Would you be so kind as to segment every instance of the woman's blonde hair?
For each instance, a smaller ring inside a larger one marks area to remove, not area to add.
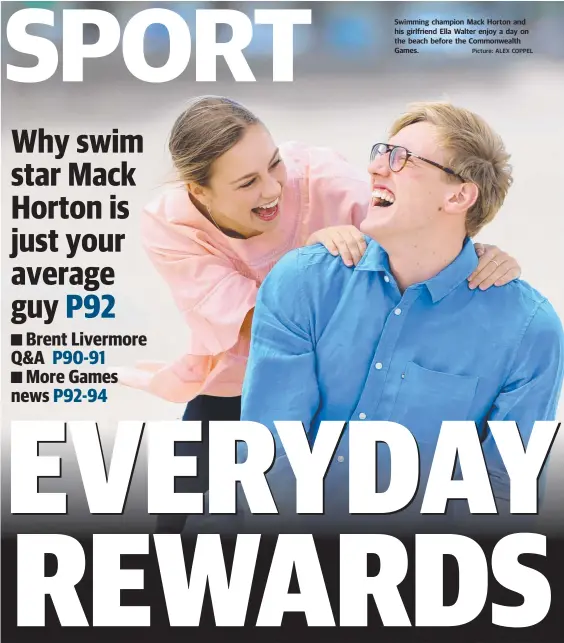
[[[173,162],[181,180],[185,183],[194,183],[204,186],[208,185],[213,163],[240,140],[249,126],[261,122],[258,118],[244,106],[229,98],[218,96],[201,96],[192,100],[184,111],[177,119],[170,134],[169,147]]]
[[[505,149],[502,139],[481,117],[466,109],[457,107],[447,102],[423,102],[413,104],[406,113],[396,120],[391,129],[391,137],[407,126],[420,122],[429,122],[437,128],[441,143],[448,151],[447,165],[468,182],[474,183],[479,188],[479,195],[474,205],[469,209],[466,219],[467,234],[474,237],[484,225],[491,222],[502,205],[512,182],[510,156]]]

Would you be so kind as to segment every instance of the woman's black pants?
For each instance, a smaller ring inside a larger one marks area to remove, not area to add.
[[[175,456],[198,456],[198,475],[194,477],[180,477],[175,479],[175,492],[182,493],[192,492],[201,493],[207,492],[209,487],[209,421],[239,421],[241,412],[241,397],[218,397],[202,395],[195,398],[188,403],[182,419],[186,421],[202,421],[202,442],[179,442],[175,444]],[[184,528],[187,516],[178,514],[167,514],[157,516],[156,533],[181,533]]]

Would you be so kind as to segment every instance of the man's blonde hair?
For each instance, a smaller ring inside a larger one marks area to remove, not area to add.
[[[474,183],[479,188],[479,194],[475,204],[469,209],[466,219],[466,228],[468,236],[473,236],[479,232],[482,227],[491,222],[502,205],[512,181],[512,168],[508,161],[510,156],[505,149],[502,139],[481,117],[466,109],[457,107],[447,102],[422,102],[411,105],[408,111],[394,122],[389,135],[394,136],[401,130],[410,125],[420,122],[429,122],[438,129],[441,145],[447,149],[447,158],[445,164],[468,182]]]

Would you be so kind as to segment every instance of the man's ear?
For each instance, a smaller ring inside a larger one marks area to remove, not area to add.
[[[457,189],[453,191],[447,199],[445,209],[448,213],[459,214],[457,213],[467,212],[477,201],[479,194],[479,189],[477,185],[473,183],[465,183],[455,186]]]

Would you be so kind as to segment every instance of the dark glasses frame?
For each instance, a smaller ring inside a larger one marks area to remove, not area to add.
[[[371,162],[375,159],[377,155],[381,155],[389,153],[388,159],[390,170],[396,173],[400,172],[404,168],[409,157],[413,157],[425,162],[439,169],[452,176],[456,177],[462,181],[466,182],[464,178],[453,170],[440,164],[411,152],[402,146],[392,145],[384,143],[377,143],[372,146],[370,157]],[[406,153],[402,164],[399,169],[395,169],[392,167],[394,159],[397,158],[397,154],[396,150],[402,150]],[[381,150],[385,147],[385,151]]]

